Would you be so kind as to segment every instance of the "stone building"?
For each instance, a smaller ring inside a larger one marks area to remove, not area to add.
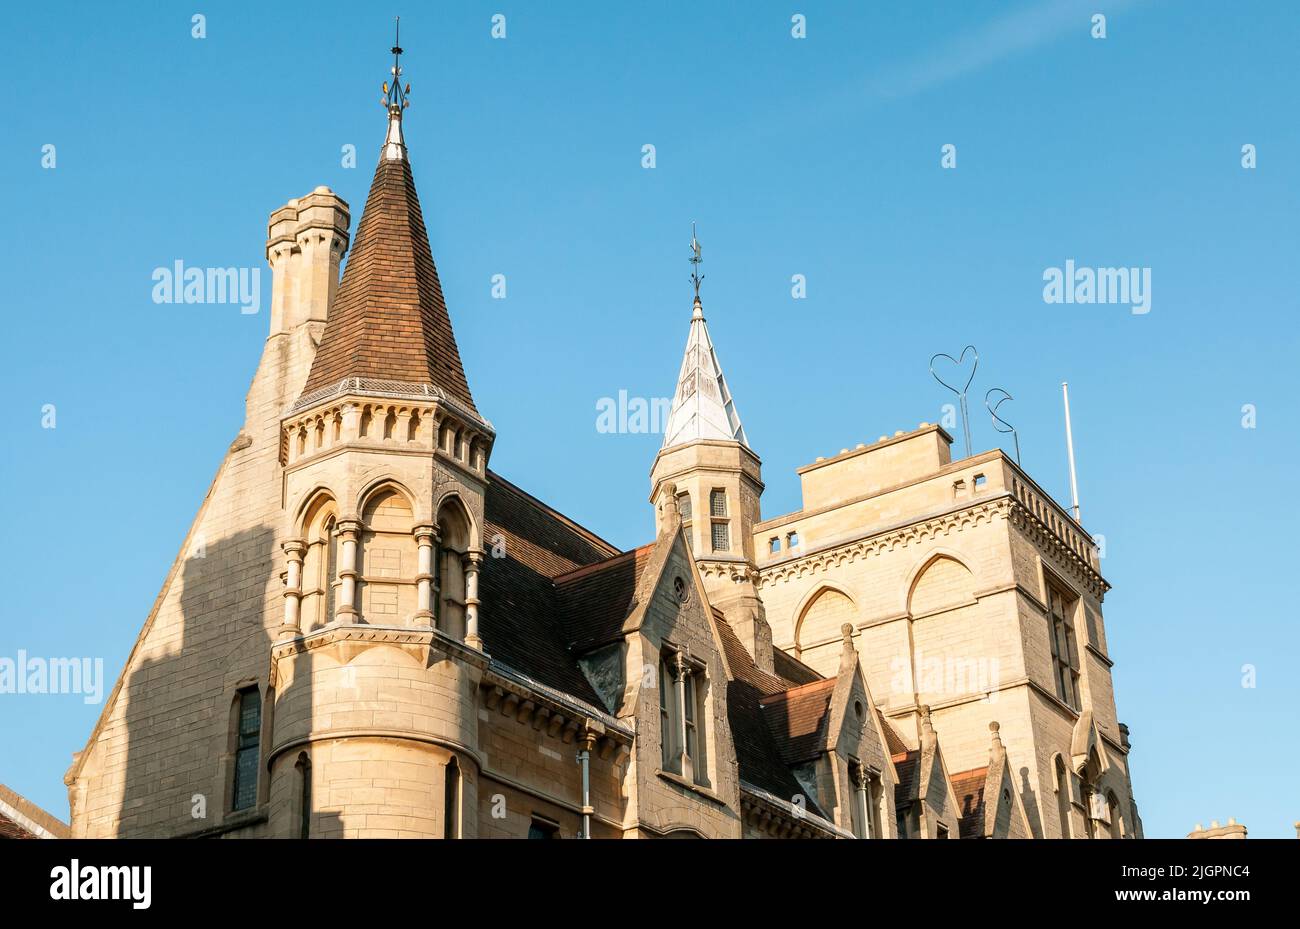
[[[664,444],[649,471],[655,539],[622,552],[489,468],[496,432],[470,391],[433,259],[402,131],[405,96],[398,69],[387,93],[387,134],[355,237],[347,204],[323,186],[271,213],[266,252],[273,275],[269,336],[247,397],[245,424],[231,444],[94,730],[67,774],[73,836],[390,837],[1140,837],[1129,780],[1127,730],[1117,721],[1101,607],[1107,587],[1089,534],[999,450],[953,461],[945,430],[927,424],[801,467],[802,509],[765,517],[761,461],[746,436],[709,335],[698,286]]]
[[[1227,825],[1222,825],[1216,820],[1211,822],[1210,829],[1205,829],[1199,822],[1192,832],[1188,834],[1187,839],[1245,839],[1249,830],[1242,824],[1237,823],[1234,818],[1229,818]],[[1300,832],[1300,824],[1297,824],[1297,831]]]

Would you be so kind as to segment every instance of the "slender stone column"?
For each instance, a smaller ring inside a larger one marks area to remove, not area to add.
[[[855,794],[861,826],[861,833],[859,837],[864,839],[875,838],[872,834],[870,810],[870,776],[863,762],[853,762],[853,772],[855,783]]]
[[[481,650],[483,644],[479,633],[478,612],[478,577],[482,554],[478,552],[469,552],[463,558],[465,578],[465,601],[466,631],[465,642],[469,647]]]
[[[339,601],[336,608],[337,618],[340,623],[355,623],[359,611],[356,604],[357,582],[358,575],[357,560],[359,537],[362,526],[359,520],[340,520],[336,523],[341,545],[339,575],[341,582]]]
[[[673,665],[675,681],[678,718],[677,732],[680,774],[689,779],[693,778],[693,761],[689,758],[687,750],[686,695],[686,689],[689,684],[690,667],[683,652],[675,652],[673,659]]]
[[[301,633],[300,616],[302,592],[302,573],[303,561],[306,545],[302,539],[291,539],[282,543],[282,549],[285,553],[287,564],[287,576],[284,594],[285,602],[284,618],[279,634],[280,638],[291,638]]]
[[[434,628],[434,616],[432,608],[433,584],[433,561],[438,534],[437,527],[429,524],[415,526],[413,532],[416,539],[418,548],[417,599],[417,610],[414,616],[414,625],[421,628]]]

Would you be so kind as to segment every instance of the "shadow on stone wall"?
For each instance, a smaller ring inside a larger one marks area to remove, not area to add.
[[[270,717],[270,704],[265,699],[271,637],[266,628],[267,593],[277,566],[272,529],[262,526],[200,545],[193,540],[182,570],[180,647],[164,656],[142,661],[129,676],[124,688],[127,700],[125,781],[117,833],[118,837],[179,836],[219,825],[226,811],[233,764],[230,724],[236,689],[243,681],[258,683],[263,693],[263,719]],[[266,770],[260,772],[259,796],[266,798]],[[263,726],[263,750],[267,735]]]

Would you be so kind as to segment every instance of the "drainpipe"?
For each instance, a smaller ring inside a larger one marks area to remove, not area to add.
[[[594,733],[588,731],[583,734],[580,744],[580,749],[577,755],[577,760],[581,767],[581,795],[582,825],[579,839],[591,839],[591,817],[594,811],[590,801],[590,755],[595,746],[596,738]]]

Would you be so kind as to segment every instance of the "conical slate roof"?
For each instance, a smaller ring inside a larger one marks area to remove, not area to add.
[[[737,441],[748,448],[748,442],[732,397],[728,388],[710,338],[700,302],[697,296],[694,306],[690,331],[662,447],[667,448],[700,440],[718,440]]]
[[[464,372],[429,243],[401,130],[401,109],[390,108],[388,133],[355,237],[353,247],[308,378],[303,396],[351,377],[410,385],[432,385],[443,390],[477,415]]]

